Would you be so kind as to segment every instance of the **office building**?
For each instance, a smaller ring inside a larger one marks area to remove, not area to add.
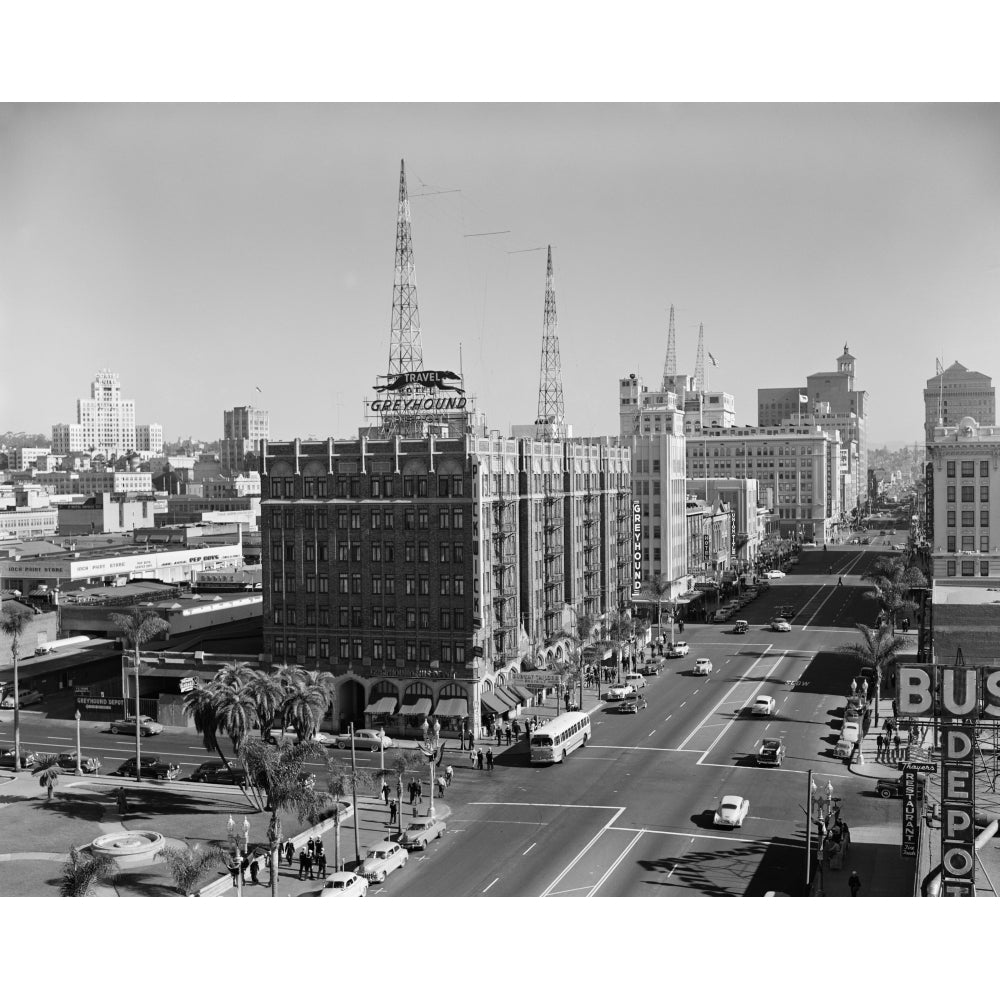
[[[246,472],[255,467],[261,439],[270,438],[269,419],[270,412],[247,405],[224,411],[224,430],[221,446],[221,472],[227,476],[235,476]]]
[[[161,424],[138,425],[136,429],[136,450],[140,453],[150,456],[158,456],[163,454],[163,429]]]
[[[935,429],[939,426],[955,428],[965,416],[971,417],[981,426],[988,427],[996,425],[995,390],[990,376],[977,371],[971,371],[957,361],[927,381],[924,391],[925,419],[925,442],[929,445],[935,441]]]

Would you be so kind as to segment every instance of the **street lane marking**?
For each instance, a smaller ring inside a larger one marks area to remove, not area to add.
[[[490,888],[494,885],[499,881],[499,875],[485,888],[482,891],[482,893],[488,892]]]
[[[522,857],[526,855],[535,847],[537,842],[532,844],[522,853]]]
[[[697,839],[705,839],[727,841],[733,841],[745,843],[770,843],[774,838],[764,836],[756,838],[750,838],[738,836],[727,836],[716,834],[697,834],[693,836],[686,832],[682,832],[645,827],[641,828],[634,828],[614,826],[607,828],[614,832],[636,832],[640,834],[649,834],[666,836],[687,837],[693,842]],[[805,845],[789,844],[783,845],[793,849],[805,850]]]
[[[563,870],[541,894],[542,898],[548,896],[562,880],[586,854],[608,829],[621,815],[625,811],[625,807],[617,807],[615,813]],[[600,809],[609,807],[596,807]]]
[[[672,719],[672,715],[668,715],[664,720],[665,722],[670,720],[671,717]]]
[[[474,801],[469,803],[471,805],[494,806],[521,806],[541,808],[565,808],[598,809],[614,810],[620,813],[624,808],[610,805],[598,805],[555,803],[518,802],[500,801]]]
[[[687,701],[683,702],[679,705],[679,708],[683,708],[686,704],[686,702]]]
[[[638,751],[661,752],[678,752],[699,753],[702,751],[696,750],[683,750],[679,748],[662,748],[638,746],[629,746],[607,745],[589,744],[590,747],[606,749],[634,750]],[[604,807],[594,807],[597,808],[606,808]]]
[[[656,730],[655,729],[649,733],[647,738],[650,737],[655,734]]]
[[[729,694],[727,691],[713,709],[709,711],[702,721],[688,736],[680,745],[677,749],[684,749],[704,725],[729,698]],[[748,669],[752,671],[761,661],[771,649],[773,644],[768,644],[767,647]]]
[[[637,842],[642,836],[645,831],[640,830],[598,881],[588,893],[588,898],[593,896],[599,891],[601,887],[623,860]]]

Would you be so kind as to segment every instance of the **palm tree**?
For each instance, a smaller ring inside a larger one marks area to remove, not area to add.
[[[225,852],[217,846],[210,846],[204,849],[199,844],[193,849],[187,845],[182,848],[166,848],[158,855],[166,862],[177,890],[184,896],[190,896],[192,891],[210,869],[225,863]]]
[[[308,685],[304,685],[292,691],[283,702],[280,709],[282,728],[291,727],[295,732],[300,740],[312,740],[319,727],[319,722],[325,714],[329,704],[329,696],[325,688]]]
[[[148,643],[154,636],[169,630],[169,624],[149,608],[134,608],[126,615],[110,614],[111,621],[120,632],[124,647],[131,647],[133,654],[133,661],[136,677],[135,733],[136,753],[136,782],[141,781],[141,728],[139,724],[139,668],[140,646],[144,643]],[[124,714],[127,719],[128,713],[126,704]]]
[[[885,622],[876,630],[859,623],[855,625],[862,637],[862,642],[850,644],[841,647],[841,652],[847,653],[854,657],[862,667],[874,668],[876,681],[875,724],[879,722],[878,709],[883,675],[885,671],[893,665],[897,654],[906,644],[906,640],[900,636],[893,636],[891,623]]]
[[[17,773],[21,770],[20,735],[19,680],[18,668],[21,638],[27,623],[33,615],[27,610],[12,611],[7,609],[0,620],[0,630],[9,637],[13,665],[14,729],[14,768]]]
[[[249,780],[255,788],[262,789],[266,796],[265,810],[271,814],[267,833],[271,865],[271,896],[277,897],[277,854],[282,838],[280,811],[295,811],[300,820],[318,821],[322,811],[330,807],[331,795],[315,790],[315,781],[304,776],[303,767],[308,758],[322,754],[323,747],[311,739],[294,744],[283,743],[273,746],[250,735],[241,741],[238,753]]]
[[[652,576],[647,578],[643,585],[644,595],[657,603],[657,634],[662,635],[662,606],[664,597],[669,596],[671,591],[671,581],[657,570]]]
[[[633,626],[630,618],[620,611],[613,611],[608,613],[607,629],[609,638],[615,652],[616,672],[619,681],[621,677],[621,663],[623,646],[629,641],[633,633]]]
[[[245,688],[254,701],[257,715],[260,725],[260,734],[263,739],[266,735],[266,730],[270,728],[277,714],[285,693],[279,678],[276,674],[263,671],[253,671],[251,676],[246,681]]]
[[[426,763],[422,754],[412,751],[398,751],[393,757],[390,762],[391,773],[395,774],[396,780],[397,816],[398,832],[402,834],[402,807],[403,785],[404,778],[409,774],[415,772]]]
[[[894,631],[898,614],[907,609],[916,607],[916,603],[908,597],[912,589],[927,587],[927,578],[916,566],[908,566],[904,558],[883,556],[877,559],[862,579],[872,583],[873,587],[868,596],[876,599]]]
[[[116,862],[110,857],[85,853],[74,846],[70,851],[70,859],[64,864],[61,878],[60,895],[64,897],[84,897],[92,895],[97,884],[110,878],[118,868]]]
[[[32,768],[32,774],[39,777],[39,785],[47,790],[47,801],[51,803],[54,794],[54,790],[61,774],[61,770],[57,764],[57,755],[46,754],[38,758]]]
[[[334,865],[335,871],[341,871],[341,817],[340,804],[343,799],[355,792],[363,792],[371,790],[372,782],[367,772],[353,770],[348,766],[330,761],[329,765],[328,790],[333,799],[334,809],[335,846]],[[354,822],[359,822],[356,816]]]

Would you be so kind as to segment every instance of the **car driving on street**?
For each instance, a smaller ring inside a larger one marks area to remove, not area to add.
[[[57,755],[56,762],[57,766],[64,770],[76,772],[77,763],[77,756],[75,752],[67,752]],[[81,760],[80,769],[84,774],[97,773],[100,769],[102,765],[102,761],[95,757],[88,757],[84,756]]]
[[[779,579],[784,578],[786,574],[782,570],[772,569],[767,572],[766,575],[767,579]]]
[[[121,734],[134,735],[136,731],[136,721],[135,716],[113,721],[110,727],[111,734],[116,735]],[[149,716],[139,715],[140,735],[144,737],[163,733],[163,725],[155,721]]]
[[[370,882],[384,882],[389,874],[396,869],[405,867],[408,857],[408,851],[399,844],[386,840],[375,845],[369,849],[365,859],[360,866],[359,873]]]
[[[368,882],[364,877],[352,872],[339,872],[326,880],[322,888],[298,893],[299,897],[366,897],[368,890]]]
[[[414,820],[406,827],[399,842],[407,850],[419,849],[425,851],[430,841],[441,838],[446,829],[446,824],[441,820],[429,817],[422,817]]]
[[[756,754],[756,766],[780,766],[786,754],[786,749],[783,742],[780,738],[766,738],[761,741]]]
[[[34,704],[39,703],[43,701],[43,695],[39,691],[29,688],[20,688],[18,702],[18,707],[22,708]],[[0,704],[0,707],[7,709],[13,709],[15,706],[13,691],[5,696]]]
[[[719,805],[714,815],[714,825],[732,829],[741,828],[749,810],[750,804],[748,799],[735,795],[727,795],[722,797]]]
[[[194,782],[239,785],[246,784],[246,772],[242,767],[235,765],[228,767],[221,761],[208,761],[201,764],[190,776],[190,781]]]
[[[609,687],[606,695],[607,701],[619,701],[627,697],[633,690],[629,684],[619,683]]]
[[[696,675],[709,676],[714,668],[711,660],[707,658],[697,658],[693,673]]]
[[[774,714],[776,707],[776,703],[774,698],[766,695],[758,695],[751,707],[751,714],[757,716],[770,716]]]
[[[786,619],[778,617],[771,620],[770,625],[770,630],[777,632],[791,632],[791,625]]]
[[[749,623],[745,620],[737,620],[734,625],[733,632],[735,634],[744,634],[748,632],[749,628]]]
[[[688,654],[690,650],[687,642],[683,640],[679,640],[672,643],[668,643],[665,649],[665,655],[670,658],[679,658]]]
[[[368,750],[374,752],[380,749],[389,749],[394,745],[392,739],[384,735],[380,736],[378,731],[369,729],[363,729],[355,731],[354,744],[357,750]],[[351,745],[350,735],[341,733],[335,739],[335,744],[338,749],[349,749]]]
[[[162,760],[156,756],[143,754],[141,760],[140,777],[145,778],[163,780],[173,780],[177,778],[180,772],[179,764]],[[119,776],[128,777],[134,777],[136,773],[136,757],[130,757],[124,761],[114,773]]]

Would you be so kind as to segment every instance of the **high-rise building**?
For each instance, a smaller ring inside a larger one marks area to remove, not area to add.
[[[248,471],[247,466],[259,453],[260,441],[270,437],[269,412],[248,405],[224,411],[224,431],[221,446],[221,466],[223,475],[232,476]]]
[[[115,456],[120,456],[137,449],[137,434],[134,400],[122,399],[120,380],[117,373],[102,368],[95,376],[91,386],[91,398],[77,400],[77,422],[73,424],[58,424],[53,426],[54,450],[58,453],[67,454],[80,451]],[[159,425],[147,425],[151,428]]]
[[[141,453],[146,453],[152,456],[159,456],[163,454],[163,429],[161,424],[136,425],[136,450]]]
[[[946,369],[940,371],[932,378],[927,380],[924,392],[925,414],[925,443],[930,444],[935,441],[935,428],[940,425],[944,427],[956,427],[964,417],[972,417],[980,426],[992,426],[996,424],[995,390],[990,376],[977,371],[971,371],[957,361]]]

